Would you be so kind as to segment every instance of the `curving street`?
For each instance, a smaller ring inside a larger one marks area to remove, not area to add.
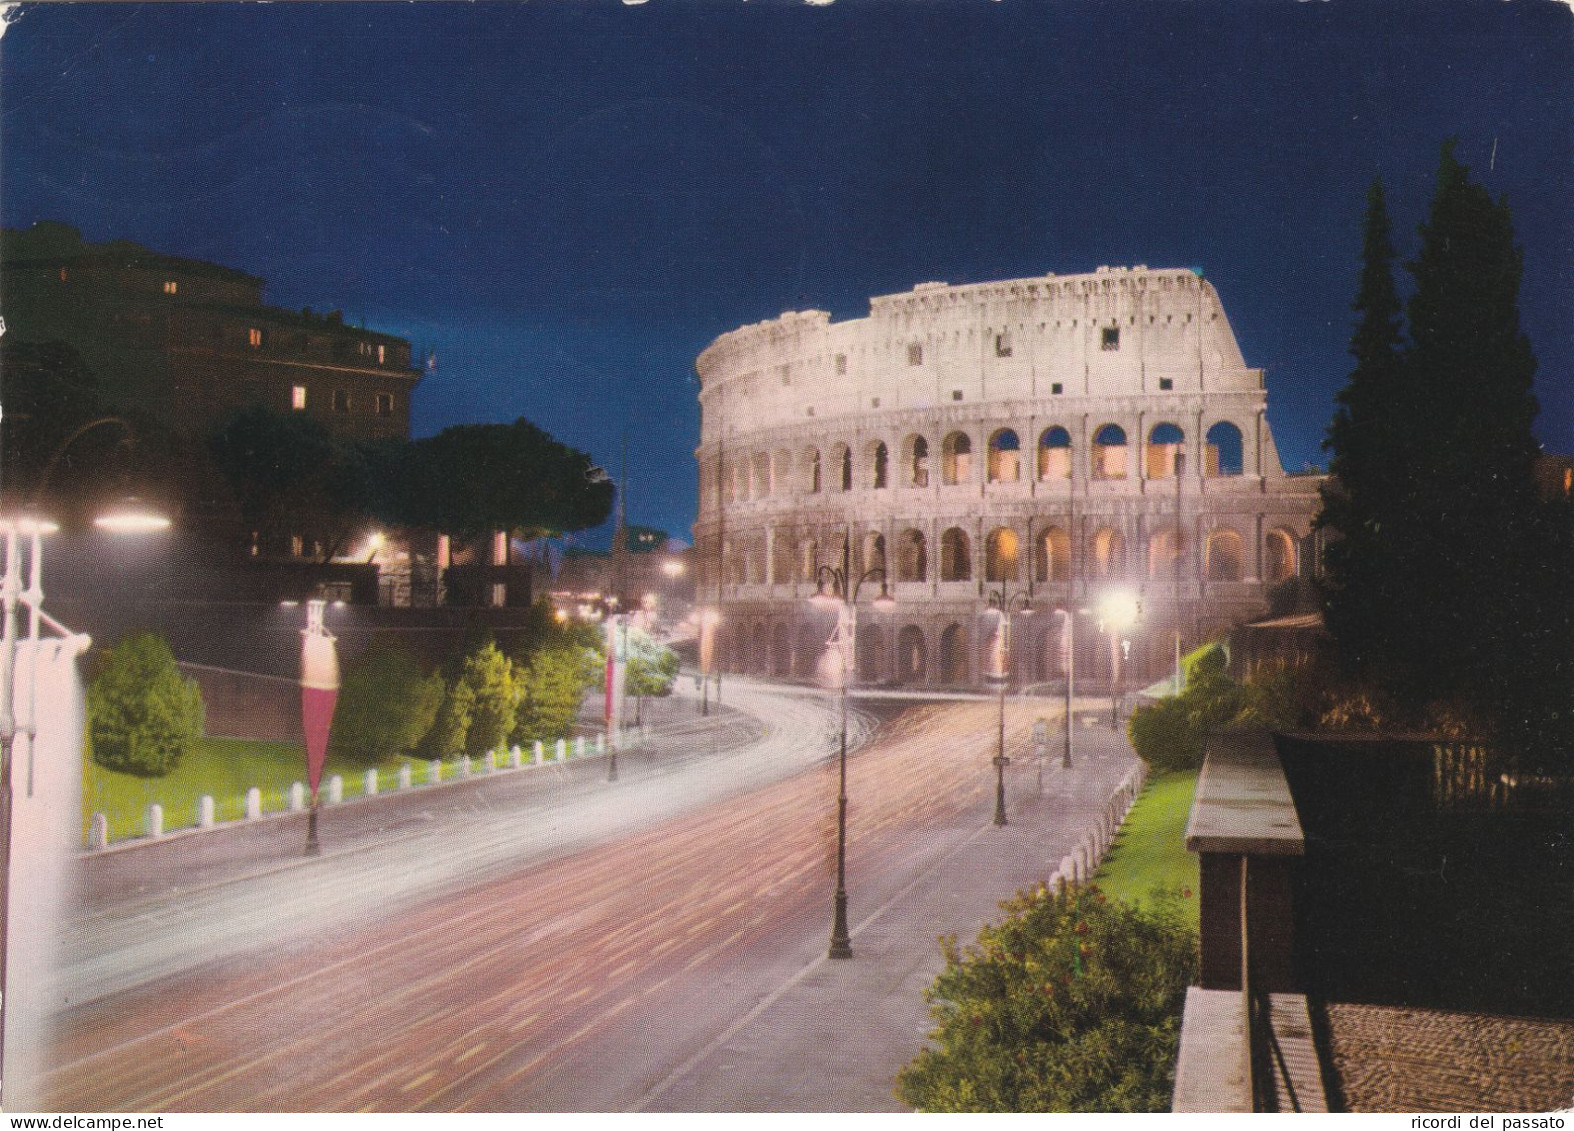
[[[936,934],[974,931],[1017,886],[1049,873],[1132,762],[1124,742],[1105,728],[1079,729],[1077,765],[1068,774],[1050,757],[1040,794],[1037,764],[1020,756],[1007,773],[1011,826],[992,828],[996,703],[988,700],[879,705],[882,724],[860,709],[853,716],[857,755],[850,760],[848,873],[855,959],[826,963],[835,855],[835,699],[740,681],[729,682],[726,701],[759,724],[733,747],[621,758],[619,782],[541,774],[528,789],[499,776],[496,797],[443,812],[433,790],[421,828],[361,835],[319,857],[157,894],[85,917],[63,976],[77,1004],[59,1018],[44,1096],[52,1110],[894,1110],[889,1077],[920,1046],[926,1026],[920,991],[940,965]],[[1034,718],[1055,713],[1040,701],[1010,703],[1007,745],[1020,755]],[[881,1009],[852,1010],[860,996],[876,995]],[[834,1087],[816,1063],[841,1067]]]

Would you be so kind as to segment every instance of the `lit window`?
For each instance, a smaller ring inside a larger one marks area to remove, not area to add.
[[[335,389],[332,396],[332,408],[335,413],[349,413],[351,406],[350,391],[342,389]]]
[[[68,281],[68,270],[63,266],[59,271],[59,280],[63,283]]]
[[[305,386],[295,385],[292,389],[291,405],[293,410],[305,410],[307,402],[307,390]]]
[[[260,348],[262,344],[262,332],[260,328],[253,327],[248,330],[248,338],[250,346],[254,348]]]
[[[290,536],[291,552],[292,556],[297,557],[302,557],[304,550],[304,541],[302,536],[298,534],[293,534]]]
[[[376,393],[375,399],[376,414],[381,417],[389,417],[393,415],[394,399],[391,393]]]
[[[170,295],[175,295],[178,291],[178,282],[173,280],[168,280],[163,282],[163,293]]]
[[[377,356],[379,364],[384,364],[386,355],[386,346],[379,344],[377,347]]]
[[[1102,329],[1101,336],[1101,349],[1105,351],[1114,351],[1120,348],[1120,331],[1118,327],[1107,327]]]
[[[908,346],[908,362],[910,366],[918,366],[922,364],[923,360],[923,348],[921,344],[913,343]]]

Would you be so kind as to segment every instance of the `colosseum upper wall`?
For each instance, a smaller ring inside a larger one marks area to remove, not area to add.
[[[809,674],[825,646],[825,614],[806,605],[822,566],[841,567],[844,538],[852,574],[884,580],[898,604],[890,612],[860,614],[858,678],[933,684],[976,683],[991,633],[988,599],[1021,588],[1039,609],[1077,610],[1114,585],[1134,590],[1146,608],[1129,675],[1159,666],[1155,641],[1179,629],[1189,643],[1285,603],[1316,557],[1309,549],[1319,478],[1284,474],[1267,424],[1264,371],[1247,366],[1213,286],[1191,270],[1136,267],[951,287],[939,282],[871,300],[869,317],[834,323],[824,311],[793,312],[722,335],[697,358],[702,412],[699,517],[695,527],[700,599],[718,605],[724,619],[719,654],[724,664],[782,676]],[[1065,616],[1058,628],[1012,633],[1017,680],[1052,679],[1066,659]]]

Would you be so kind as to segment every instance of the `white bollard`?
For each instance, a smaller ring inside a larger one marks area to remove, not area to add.
[[[259,819],[262,813],[260,788],[252,787],[247,792],[245,802],[245,815],[247,820]]]
[[[210,829],[215,826],[215,803],[212,795],[203,795],[199,797],[197,811],[197,823],[199,828]]]
[[[538,765],[544,763],[544,743],[540,740],[536,740],[533,745],[533,757],[534,763]]]
[[[574,754],[575,758],[584,758],[586,749],[585,739],[582,735],[575,739]]]
[[[558,763],[564,761],[567,755],[567,745],[565,739],[560,738],[556,741],[555,750],[555,759]]]
[[[428,764],[427,782],[431,784],[436,784],[441,782],[442,774],[442,765],[441,761],[437,759],[433,759]]]
[[[340,804],[343,800],[343,781],[341,775],[335,774],[329,778],[328,804]]]
[[[595,736],[596,752],[598,756],[604,755],[606,751],[605,733],[601,732]]]
[[[490,773],[495,771],[496,765],[495,751],[489,750],[484,757],[481,769],[483,773]]]
[[[297,812],[305,809],[306,793],[304,784],[296,781],[290,786],[289,801],[289,807],[291,811]]]
[[[400,765],[398,772],[398,789],[405,790],[412,788],[413,782],[413,773],[410,763],[406,762]]]
[[[100,850],[106,848],[108,844],[108,828],[107,815],[100,811],[94,812],[90,821],[88,847],[94,850]]]
[[[374,796],[378,793],[379,783],[379,778],[378,771],[374,768],[370,768],[365,771],[363,782],[363,795],[369,797]]]
[[[148,807],[146,816],[148,836],[156,838],[162,836],[164,831],[163,812],[162,806],[157,803],[151,803]]]
[[[462,777],[468,777],[471,773],[471,757],[467,754],[459,758],[458,769],[458,776]]]
[[[518,744],[514,744],[509,751],[509,760],[508,764],[511,769],[517,769],[521,768],[522,760],[522,752]]]

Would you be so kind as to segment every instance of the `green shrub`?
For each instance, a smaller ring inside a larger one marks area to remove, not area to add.
[[[105,767],[143,777],[159,777],[171,771],[202,739],[206,714],[198,684],[181,676],[169,646],[161,636],[145,633],[126,637],[108,653],[87,694],[88,736],[93,760]]]
[[[362,764],[373,764],[414,749],[432,728],[446,692],[441,675],[425,673],[408,651],[393,645],[377,645],[361,657],[346,673],[337,706],[329,748],[330,756]]]
[[[545,741],[567,736],[578,716],[585,691],[594,683],[601,666],[597,654],[580,643],[566,640],[539,647],[520,667],[520,694],[511,741],[523,743],[539,739]]]
[[[1128,724],[1128,734],[1135,752],[1155,770],[1176,770],[1197,768],[1202,762],[1204,736],[1192,724],[1185,704],[1178,698],[1168,698],[1140,708],[1133,713]]]
[[[628,652],[625,676],[625,691],[629,696],[656,698],[668,696],[679,670],[679,658],[673,650],[658,642],[647,633],[632,627],[628,633]]]
[[[1196,937],[1179,913],[1174,892],[1156,899],[1152,908],[1127,906],[1091,886],[1056,895],[1028,891],[1003,905],[1008,918],[981,931],[977,944],[961,953],[953,940],[942,940],[947,965],[926,995],[938,1027],[930,1035],[938,1048],[926,1048],[898,1074],[896,1092],[903,1102],[930,1112],[1166,1111],[1170,1104],[1184,995],[1196,972]]]
[[[458,681],[470,690],[470,725],[465,735],[464,752],[475,756],[500,747],[513,730],[519,693],[514,663],[489,641],[466,658]]]

